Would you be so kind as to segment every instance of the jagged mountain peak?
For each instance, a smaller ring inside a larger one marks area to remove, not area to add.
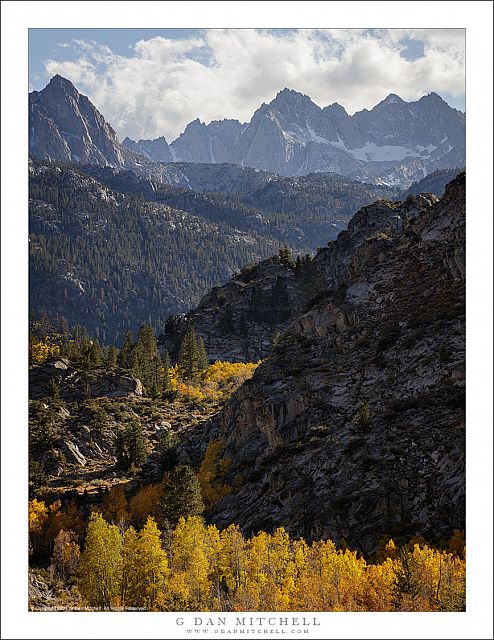
[[[301,92],[284,87],[269,104],[264,103],[256,110],[250,122],[243,124],[234,119],[213,120],[207,124],[198,118],[189,123],[176,140],[169,145],[163,137],[136,142],[127,137],[121,145],[114,131],[87,97],[80,94],[70,81],[57,73],[42,92],[31,92],[31,135],[30,152],[37,157],[80,162],[94,162],[132,168],[147,175],[161,176],[163,168],[152,164],[158,162],[234,163],[287,176],[305,175],[316,172],[332,172],[376,184],[398,185],[404,189],[434,170],[464,165],[465,147],[465,114],[452,108],[434,91],[415,102],[407,102],[395,93],[390,94],[370,111],[366,109],[349,116],[344,107],[336,102],[322,108]]]
[[[59,74],[55,74],[50,80],[48,84],[45,88],[50,87],[64,87],[78,92],[79,93],[72,82]]]
[[[186,126],[186,131],[188,128],[197,127],[204,127],[206,126],[198,117],[193,120]]]
[[[269,107],[277,107],[277,108],[288,105],[291,106],[309,105],[318,109],[321,109],[307,95],[292,89],[285,87],[284,89],[278,92],[273,100],[269,103]]]
[[[394,93],[390,93],[386,98],[379,103],[380,104],[401,104],[406,102],[401,98],[401,97]]]
[[[324,107],[323,111],[331,112],[340,113],[347,115],[348,115],[347,111],[346,110],[342,105],[337,102],[334,102]]]
[[[443,102],[447,104],[440,95],[433,91],[421,97],[419,101],[430,100],[438,101]]]
[[[451,109],[445,100],[441,96],[434,92],[430,92],[420,98],[417,102],[417,104],[421,104],[436,105],[447,110]]]

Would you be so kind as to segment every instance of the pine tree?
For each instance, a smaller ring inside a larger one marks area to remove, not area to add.
[[[285,244],[279,251],[279,258],[282,263],[288,267],[293,268],[296,264],[293,258],[293,253],[289,246]]]
[[[193,378],[198,369],[198,349],[195,332],[193,325],[190,324],[182,340],[179,353],[178,364],[180,376],[183,380],[189,380]]]
[[[115,453],[117,460],[117,466],[122,469],[127,470],[133,468],[141,468],[147,459],[147,442],[140,422],[136,419],[131,422],[124,430],[117,433],[115,441]]]
[[[125,336],[124,341],[118,355],[118,363],[119,367],[125,370],[129,370],[131,367],[131,354],[133,350],[133,345],[132,332],[128,331]]]
[[[117,368],[118,358],[118,349],[112,344],[109,348],[107,353],[106,364],[107,369],[111,371],[115,370]]]
[[[177,524],[178,520],[182,517],[201,515],[204,510],[204,505],[201,494],[200,484],[191,468],[185,465],[180,465],[172,471],[164,482],[163,493],[160,503],[160,507],[161,517],[173,526]]]
[[[197,367],[199,371],[203,371],[207,368],[209,364],[209,360],[206,349],[204,341],[202,337],[199,337],[197,341],[197,348],[198,352],[197,363]]]
[[[135,347],[136,362],[134,364],[134,372],[141,380],[150,394],[154,396],[158,395],[161,363],[161,359],[158,349],[156,337],[152,328],[150,325],[142,325],[139,330],[137,341]]]
[[[160,437],[155,447],[154,452],[158,459],[163,473],[169,471],[176,465],[177,459],[177,449],[179,441],[177,435],[167,428]]]
[[[97,352],[93,348],[93,343],[90,339],[85,339],[78,344],[78,358],[75,352],[73,356],[77,363],[81,368],[85,372],[89,372],[94,366],[95,357],[97,357]]]
[[[146,441],[141,424],[137,421],[132,422],[128,428],[128,437],[130,457],[132,466],[139,468],[144,464],[147,458]]]
[[[101,348],[98,342],[94,340],[95,341],[90,341],[90,356],[89,354],[90,367],[93,369],[99,367],[101,364],[102,357],[101,352]]]

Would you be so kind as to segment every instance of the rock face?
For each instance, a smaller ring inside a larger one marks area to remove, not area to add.
[[[415,102],[407,103],[393,93],[369,111],[365,109],[351,116],[337,102],[321,109],[304,94],[284,88],[269,104],[262,104],[247,125],[232,121],[213,122],[208,126],[197,120],[190,123],[171,147],[176,159],[194,162],[230,162],[275,173],[282,176],[300,176],[315,172],[331,172],[378,184],[407,186],[436,169],[465,166],[465,115],[450,107],[437,94],[432,93]]]
[[[73,162],[94,163],[129,169],[161,181],[171,172],[157,163],[175,161],[198,163],[232,163],[285,176],[299,176],[317,172],[332,172],[368,182],[406,187],[436,169],[463,167],[465,163],[465,114],[452,108],[434,92],[408,104],[393,93],[369,111],[365,109],[351,116],[337,103],[321,108],[307,96],[285,88],[268,104],[262,104],[247,125],[234,120],[213,121],[207,125],[198,119],[188,124],[183,133],[169,145],[163,137],[135,142],[127,137],[121,145],[113,130],[87,98],[81,95],[69,81],[56,75],[43,91],[30,93],[30,153],[39,158]]]
[[[71,82],[57,74],[42,91],[34,91],[29,94],[29,154],[43,160],[71,163],[94,164],[129,169],[161,181],[163,172],[160,164],[150,160],[146,152],[143,156],[142,149],[121,144],[113,129],[87,97],[79,93]],[[159,138],[154,141],[148,141],[148,146],[154,155],[167,152]]]
[[[368,237],[378,234],[391,238],[403,233],[407,220],[436,203],[439,199],[430,193],[410,197],[403,202],[378,201],[361,209],[351,220],[347,230],[341,232],[336,242],[330,242],[328,247],[319,249],[313,259],[294,260],[280,255],[272,257],[255,265],[248,266],[223,286],[214,288],[202,298],[199,305],[184,316],[170,319],[165,336],[161,340],[162,348],[177,356],[181,339],[188,325],[192,322],[196,331],[204,340],[211,360],[246,361],[256,361],[269,355],[275,340],[287,327],[291,320],[306,311],[312,299],[325,293],[328,286],[336,289],[342,282],[359,247],[367,242]]]
[[[38,399],[51,395],[56,389],[61,399],[72,402],[92,397],[107,397],[116,398],[132,396],[142,396],[143,390],[141,381],[131,375],[126,374],[103,372],[87,377],[77,372],[66,358],[58,357],[49,360],[43,364],[32,368],[29,374],[29,398]]]
[[[231,162],[232,150],[236,145],[246,125],[242,124],[236,120],[213,121],[207,125],[197,119],[189,124],[181,135],[172,143],[171,147],[174,160],[185,162],[210,163],[220,163]]]
[[[181,339],[189,324],[193,324],[197,334],[204,338],[210,360],[237,361],[256,361],[266,356],[271,350],[276,335],[286,327],[289,319],[301,313],[310,296],[310,291],[304,288],[305,282],[298,275],[296,270],[279,256],[275,256],[259,263],[245,268],[222,287],[216,287],[203,297],[198,307],[182,317],[171,318],[167,325],[167,331],[161,342],[162,349],[167,349],[175,358],[178,354]]]
[[[439,197],[443,195],[447,184],[455,178],[458,173],[460,173],[460,169],[439,169],[429,174],[417,182],[413,183],[409,188],[400,194],[399,199],[405,199],[410,195],[418,195],[425,192],[434,194]]]
[[[140,140],[136,142],[126,137],[122,143],[125,147],[145,156],[150,160],[156,162],[169,162],[173,160],[173,155],[164,136],[153,140]]]
[[[404,184],[412,178],[422,177],[427,172],[448,166],[463,166],[464,162],[452,161],[454,156],[465,157],[465,123],[463,114],[449,107],[438,95],[433,93],[415,102],[407,103],[397,96],[390,95],[370,111],[364,110],[351,116],[337,103],[321,109],[306,96],[284,88],[269,105],[263,104],[255,114],[239,141],[235,154],[236,161],[243,164],[273,171],[282,175],[301,175],[318,171],[329,171],[387,184]]]
[[[430,195],[414,197],[401,204],[377,203],[359,211],[343,234],[316,258],[326,289],[304,314],[292,320],[270,355],[253,376],[236,394],[220,415],[220,432],[226,443],[226,454],[234,461],[227,479],[241,488],[215,505],[214,521],[223,527],[235,521],[247,532],[283,525],[294,535],[316,538],[329,537],[371,553],[385,533],[402,540],[419,533],[434,541],[464,526],[464,478],[465,220],[465,174],[450,183],[442,200]]]
[[[125,153],[114,132],[87,97],[79,93],[71,82],[56,74],[41,92],[34,91],[30,95],[30,153],[44,159],[55,159],[67,162],[83,162],[117,166],[123,166],[125,162]]]

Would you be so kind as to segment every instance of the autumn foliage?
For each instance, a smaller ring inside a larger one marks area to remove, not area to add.
[[[154,519],[149,517],[140,532],[129,526],[122,534],[117,526],[110,524],[99,514],[92,514],[88,527],[85,548],[81,555],[79,571],[79,589],[89,606],[98,609],[116,608],[171,611],[462,611],[465,606],[465,560],[455,554],[418,544],[397,549],[393,543],[388,544],[389,556],[377,563],[369,563],[355,551],[337,549],[331,539],[308,544],[302,539],[292,540],[282,527],[271,533],[261,532],[247,539],[234,524],[221,531],[205,522],[200,516],[181,518],[173,531],[165,535],[160,532]]]
[[[252,377],[260,363],[236,363],[217,361],[199,372],[192,378],[181,378],[179,365],[168,368],[168,378],[171,389],[176,392],[179,399],[198,404],[209,402],[222,402],[229,398],[239,386]]]
[[[55,357],[60,354],[60,349],[59,345],[51,343],[49,339],[39,340],[35,337],[31,337],[29,343],[29,358],[30,364],[37,365],[44,363],[48,359]]]
[[[121,487],[114,488],[105,499],[101,513],[95,510],[90,516],[84,541],[85,522],[74,504],[70,502],[63,511],[59,501],[49,505],[35,499],[29,503],[30,552],[34,556],[50,555],[52,575],[63,582],[72,584],[75,579],[84,606],[97,610],[130,609],[173,611],[463,611],[465,607],[465,549],[463,532],[455,531],[442,550],[431,548],[420,538],[412,539],[408,545],[398,547],[389,536],[379,543],[373,561],[366,560],[356,551],[337,548],[330,539],[308,543],[302,539],[292,539],[283,528],[246,538],[235,524],[221,531],[215,525],[207,525],[200,515],[179,518],[174,528],[160,531],[156,519],[146,514],[155,508],[164,486],[160,484],[141,489],[128,503]],[[221,483],[215,485],[222,442],[211,445],[202,474],[210,485],[205,497],[212,501],[221,490]],[[141,524],[139,529],[129,526],[129,520]]]

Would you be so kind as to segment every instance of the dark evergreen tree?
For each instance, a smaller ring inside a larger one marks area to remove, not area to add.
[[[118,360],[118,349],[112,344],[108,349],[106,359],[106,366],[111,372],[117,368]]]
[[[182,340],[180,348],[178,362],[179,374],[182,379],[189,380],[193,378],[197,372],[198,368],[198,349],[195,332],[193,325],[189,325]]]
[[[287,266],[291,268],[295,267],[296,263],[293,257],[293,252],[286,243],[279,251],[279,258],[282,263]]]
[[[137,341],[135,345],[132,360],[132,369],[135,374],[143,383],[148,393],[156,397],[159,393],[161,360],[154,331],[150,325],[142,325],[139,330]]]
[[[101,364],[102,359],[101,348],[97,340],[90,340],[90,357],[89,355],[90,362],[90,367],[93,369],[99,367]]]
[[[121,348],[118,354],[118,363],[119,367],[125,370],[129,370],[131,367],[131,356],[133,348],[133,343],[132,332],[128,331],[125,336],[124,341]]]
[[[180,518],[202,514],[205,508],[202,498],[200,484],[192,469],[189,466],[181,465],[172,470],[164,484],[162,497],[160,503],[160,513],[162,518],[170,523],[171,526],[175,526]]]
[[[139,468],[143,466],[147,458],[147,454],[146,439],[144,435],[142,427],[139,421],[136,420],[131,423],[127,429],[127,438],[131,462],[131,466]]]
[[[154,453],[157,457],[160,464],[162,472],[167,472],[172,470],[177,464],[177,448],[179,441],[177,435],[167,428],[160,436],[155,448]]]
[[[197,359],[197,367],[199,371],[203,371],[207,368],[209,364],[209,360],[206,349],[204,341],[202,337],[199,337],[197,341],[197,350],[198,354]]]
[[[122,469],[127,470],[131,468],[141,468],[147,459],[147,443],[140,423],[137,419],[132,421],[122,430],[117,433],[115,441],[115,450],[117,461],[117,466]]]

